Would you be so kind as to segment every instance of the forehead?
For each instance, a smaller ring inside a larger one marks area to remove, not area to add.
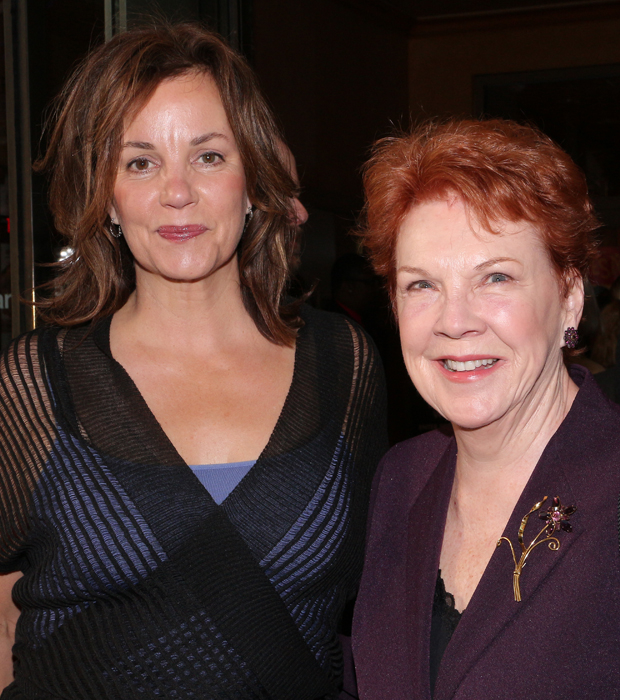
[[[204,122],[206,127],[210,124],[230,130],[226,114],[217,85],[208,73],[191,72],[162,81],[139,110],[127,120],[125,128],[126,133],[142,129],[164,129],[173,130],[182,128],[186,125],[198,125]]]
[[[474,266],[493,258],[510,257],[526,264],[538,263],[549,269],[551,265],[544,243],[538,230],[528,222],[499,221],[494,226],[494,232],[485,229],[458,198],[427,202],[412,207],[402,223],[397,240],[396,253],[398,264],[412,265],[414,257],[417,266],[424,264],[458,264],[463,267]]]

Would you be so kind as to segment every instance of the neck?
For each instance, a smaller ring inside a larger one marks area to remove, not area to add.
[[[475,493],[489,497],[504,493],[508,499],[515,500],[520,495],[546,446],[566,416],[578,391],[560,360],[548,380],[537,385],[522,404],[491,424],[471,430],[454,426],[458,449],[455,490],[460,493]]]
[[[260,334],[243,303],[236,260],[225,269],[220,269],[217,274],[207,279],[188,282],[173,281],[136,269],[136,288],[124,306],[115,314],[113,324],[115,330],[133,334],[149,345],[161,345],[172,351],[178,346],[180,352],[199,349],[201,353],[225,349],[235,342],[244,342]]]

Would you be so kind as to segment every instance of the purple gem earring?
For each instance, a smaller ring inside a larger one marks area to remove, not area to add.
[[[568,327],[564,333],[564,339],[566,347],[570,349],[574,349],[577,345],[579,337],[578,333],[574,327]]]

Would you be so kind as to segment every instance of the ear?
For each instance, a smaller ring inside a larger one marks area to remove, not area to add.
[[[111,204],[108,211],[111,220],[118,222],[118,218],[117,215],[116,210],[113,204]]]
[[[569,273],[565,278],[565,283],[567,287],[566,295],[564,301],[565,319],[564,328],[571,326],[577,328],[581,319],[584,306],[584,285],[582,277],[575,273]]]

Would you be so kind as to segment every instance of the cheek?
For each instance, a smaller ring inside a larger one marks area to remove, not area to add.
[[[437,379],[430,361],[425,354],[432,345],[432,336],[420,328],[420,324],[414,322],[405,324],[400,326],[400,335],[402,347],[403,357],[408,376],[423,399],[436,409],[438,404],[435,400],[437,395],[436,384]]]
[[[401,320],[399,326],[400,339],[403,355],[406,358],[411,358],[419,355],[423,344],[420,341],[420,334],[415,332],[413,325],[405,321]]]
[[[245,176],[241,174],[231,173],[227,173],[219,179],[215,178],[211,179],[207,178],[201,181],[200,187],[205,203],[214,206],[219,206],[224,209],[235,210],[240,209],[245,212],[248,203]]]
[[[504,298],[487,300],[484,306],[484,316],[486,317],[488,325],[493,329],[498,336],[517,337],[524,337],[535,323],[532,317],[534,310],[530,304],[523,300]]]
[[[400,326],[402,320],[402,325],[419,327],[434,323],[434,316],[437,312],[433,310],[437,298],[435,294],[420,292],[416,293],[400,292],[397,289],[396,298],[396,310]]]
[[[433,335],[433,331],[437,318],[437,308],[433,303],[437,300],[430,294],[426,295],[422,294],[414,296],[404,296],[397,298],[396,307],[401,342],[404,350],[405,346],[418,348],[422,348],[429,338]]]
[[[148,217],[149,212],[153,211],[153,192],[145,187],[134,187],[132,188],[117,188],[114,192],[114,205],[117,215],[127,224],[131,222],[138,225]]]
[[[538,298],[514,299],[498,299],[487,305],[486,313],[488,324],[499,338],[517,351],[521,348],[526,351],[536,352],[537,347],[546,353],[550,346],[555,347],[562,318],[561,308],[557,297],[542,293]]]
[[[413,381],[417,381],[417,376],[422,365],[425,352],[432,346],[434,319],[427,305],[406,303],[398,306],[398,312],[399,332],[403,355],[408,372]]]

